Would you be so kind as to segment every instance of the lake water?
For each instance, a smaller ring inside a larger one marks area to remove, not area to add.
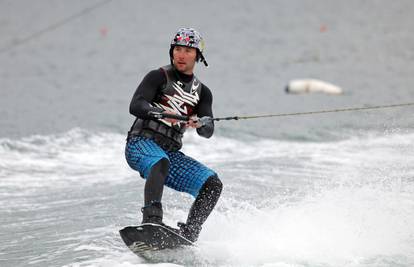
[[[131,253],[118,235],[118,229],[140,222],[144,181],[128,167],[123,155],[126,133],[134,119],[128,112],[129,102],[139,82],[148,71],[168,63],[169,42],[175,30],[182,26],[194,26],[206,39],[206,58],[211,67],[197,66],[196,74],[213,92],[215,117],[302,112],[414,102],[414,26],[412,1],[180,1],[51,1],[3,1],[0,5],[0,240],[0,266],[258,266],[333,267],[414,266],[414,106],[365,111],[217,122],[214,136],[210,139],[201,138],[191,131],[186,133],[183,151],[217,171],[224,184],[224,191],[216,209],[206,222],[196,248],[156,253],[150,262]],[[341,86],[345,93],[338,96],[322,94],[288,95],[283,90],[290,79],[317,78]],[[172,225],[185,219],[193,198],[166,188],[164,192],[165,222]]]

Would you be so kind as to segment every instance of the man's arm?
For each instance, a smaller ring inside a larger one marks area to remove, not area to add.
[[[212,107],[212,103],[213,99],[212,94],[209,88],[203,84],[201,95],[202,96],[198,105],[196,113],[199,118],[206,117],[206,116],[212,118],[213,118]],[[199,128],[197,128],[197,133],[201,136],[206,137],[204,138],[209,138],[213,135],[214,129],[214,122],[211,120],[207,120],[203,126]]]
[[[160,86],[166,82],[166,77],[162,70],[158,69],[159,70],[152,70],[147,74],[139,85],[134,94],[130,104],[129,111],[132,115],[142,119],[148,119],[152,118],[147,113],[151,111],[156,112],[162,112],[163,110],[157,107],[153,107],[150,103],[153,101],[157,94],[157,90]]]

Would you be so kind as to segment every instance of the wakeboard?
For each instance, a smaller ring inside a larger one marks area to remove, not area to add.
[[[179,234],[178,229],[170,228],[164,225],[148,223],[146,223],[136,226],[128,226],[119,231],[120,235],[124,242],[129,248],[134,253],[141,256],[143,253],[147,253],[149,251],[156,251],[166,249],[172,249],[183,246],[191,246],[195,244]]]

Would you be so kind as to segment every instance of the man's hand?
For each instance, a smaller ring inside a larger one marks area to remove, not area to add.
[[[195,115],[193,115],[193,117],[192,115],[188,121],[187,120],[186,127],[189,128],[198,128],[202,126],[198,124],[198,122],[199,118]]]
[[[188,122],[186,123],[186,127],[195,128],[199,128],[207,124],[211,119],[211,118],[207,116],[200,118],[199,118],[196,116],[192,116]]]
[[[177,124],[179,121],[179,120],[171,118],[164,118],[164,120],[172,124],[173,125]],[[167,110],[162,113],[167,114],[168,114],[181,115],[177,113],[178,112],[170,111]]]

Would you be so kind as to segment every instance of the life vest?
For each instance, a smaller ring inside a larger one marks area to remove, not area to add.
[[[177,72],[170,64],[161,68],[164,72],[166,76],[166,82],[159,91],[151,105],[160,108],[165,111],[170,111],[185,116],[190,116],[194,115],[196,107],[200,100],[202,84],[194,74],[192,80],[188,82],[184,82],[180,80]],[[129,136],[134,135],[143,136],[153,140],[164,149],[170,151],[178,151],[182,146],[182,138],[185,131],[186,130],[185,123],[180,122],[174,125],[163,119],[157,119],[145,120],[137,118],[132,127]]]
[[[185,116],[190,116],[194,114],[195,107],[200,100],[201,90],[201,83],[194,74],[192,81],[186,82],[180,81],[175,69],[172,68],[170,64],[161,68],[166,75],[167,81],[160,93],[157,96],[155,100],[152,104],[166,111],[171,111],[179,114]],[[174,125],[164,120],[160,119],[160,121],[171,127],[172,127],[182,132],[185,132],[184,123]]]

